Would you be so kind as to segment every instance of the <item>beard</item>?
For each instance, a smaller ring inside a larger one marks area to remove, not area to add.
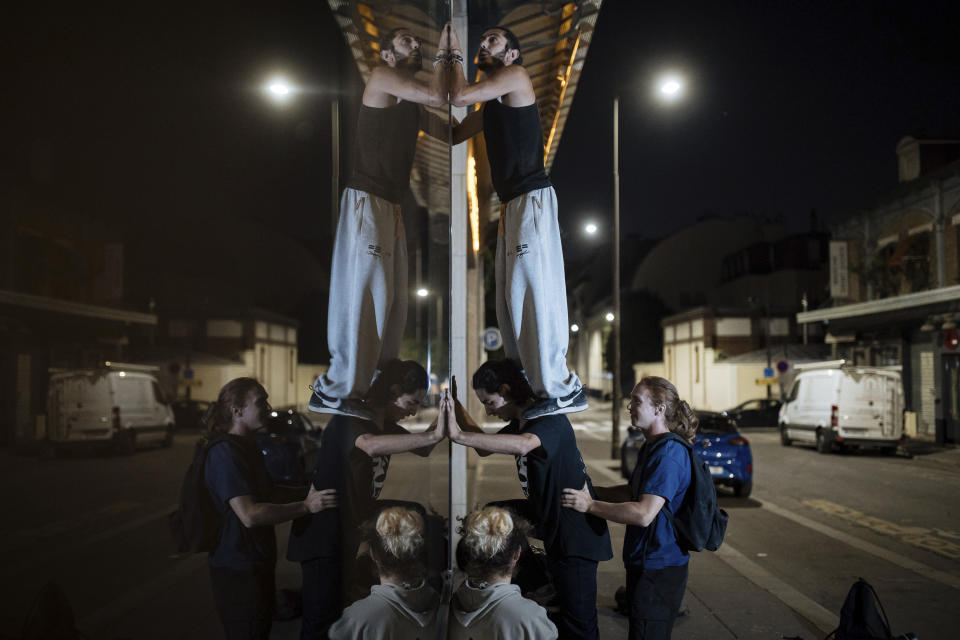
[[[422,70],[422,53],[418,50],[414,50],[411,54],[403,58],[397,58],[397,66],[405,68],[415,72]]]
[[[504,59],[506,52],[506,48],[498,53],[493,53],[479,54],[478,57],[477,66],[481,71],[488,72],[500,68],[504,66]]]

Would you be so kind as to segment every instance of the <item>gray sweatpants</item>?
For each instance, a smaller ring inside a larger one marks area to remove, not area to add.
[[[506,357],[519,360],[537,397],[563,398],[582,386],[578,377],[567,369],[566,359],[569,332],[564,266],[557,214],[557,201],[553,186],[519,195],[501,207],[495,266],[497,319],[503,338]]]
[[[336,398],[360,398],[366,393],[380,364],[397,357],[406,322],[408,295],[407,288],[408,274],[406,242],[400,206],[363,191],[347,188],[343,192],[331,266],[327,335],[331,360],[328,372],[317,379],[315,386],[321,393]]]

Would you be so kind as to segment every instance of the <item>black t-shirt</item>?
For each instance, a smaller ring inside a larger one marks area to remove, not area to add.
[[[218,547],[208,555],[211,566],[240,570],[245,570],[276,565],[276,543],[273,525],[246,528],[228,503],[232,498],[249,494],[258,502],[269,502],[273,486],[262,456],[253,439],[228,434],[223,437],[233,442],[217,442],[208,451],[204,467],[205,482],[215,505],[223,519]]]
[[[354,446],[356,439],[362,434],[387,435],[410,433],[396,423],[386,423],[380,431],[373,422],[337,415],[330,422],[323,432],[319,455],[312,479],[313,486],[319,490],[336,488],[339,507],[299,518],[293,522],[288,545],[287,558],[292,561],[302,561],[318,557],[337,558],[343,553],[350,554],[354,544],[358,542],[358,529],[363,522],[373,516],[376,510],[376,501],[383,486],[391,456],[370,456]],[[343,547],[342,540],[351,540],[350,548]]]
[[[544,143],[539,109],[537,103],[524,107],[512,107],[502,104],[497,98],[484,103],[482,118],[484,135],[491,172],[491,180],[501,202],[505,203],[520,195],[534,190],[552,186],[544,166]]]
[[[593,496],[593,488],[577,445],[572,427],[565,415],[552,415],[528,421],[522,430],[515,419],[498,433],[517,435],[523,433],[535,434],[542,444],[524,456],[516,456],[519,479],[531,512],[536,516],[537,536],[543,540],[548,554],[560,556],[576,556],[598,561],[609,560],[613,556],[606,520],[561,506],[562,490],[567,487],[581,489],[586,481]]]
[[[362,105],[359,112],[355,145],[354,168],[346,186],[373,194],[395,204],[399,204],[409,183],[420,125],[420,107],[417,103],[402,101],[394,106],[379,108]]]

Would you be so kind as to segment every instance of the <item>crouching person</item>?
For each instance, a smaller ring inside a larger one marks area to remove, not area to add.
[[[458,564],[467,577],[452,598],[449,631],[450,640],[477,638],[496,640],[519,638],[534,640],[558,638],[557,628],[548,618],[545,609],[531,600],[524,598],[519,587],[510,583],[520,556],[526,548],[530,526],[506,509],[499,507],[488,507],[468,515],[464,522],[461,539],[456,552]]]
[[[365,523],[365,538],[380,583],[371,588],[370,595],[345,608],[341,617],[329,629],[330,640],[337,640],[424,639],[436,637],[436,625],[439,595],[426,581],[425,546],[425,528],[423,518],[417,511],[403,507],[390,507],[383,510],[373,523]]]
[[[263,426],[270,408],[264,388],[253,378],[237,378],[227,383],[221,390],[217,401],[211,404],[204,420],[208,430],[204,480],[214,504],[222,518],[219,541],[208,560],[215,604],[228,640],[269,638],[274,604],[276,549],[274,525],[311,513],[336,506],[335,490],[319,491],[311,488],[305,500],[280,504],[269,502],[274,489],[262,456],[253,439],[253,432]]]

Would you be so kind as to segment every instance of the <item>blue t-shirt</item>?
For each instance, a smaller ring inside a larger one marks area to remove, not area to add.
[[[630,484],[634,489],[632,499],[638,502],[644,493],[663,497],[666,502],[649,527],[627,525],[622,557],[627,568],[656,569],[686,565],[690,556],[679,547],[673,527],[663,510],[669,508],[673,513],[681,504],[690,482],[691,470],[689,452],[683,444],[674,440],[670,440],[650,450],[651,442],[647,442],[641,450],[639,461]]]
[[[220,540],[217,548],[209,554],[209,564],[216,567],[243,570],[274,566],[276,561],[276,543],[273,525],[246,528],[229,505],[229,500],[237,496],[250,495],[258,502],[268,501],[272,486],[263,458],[253,442],[233,435],[232,442],[220,442],[213,445],[207,454],[204,470],[205,482],[215,505],[223,517]]]

